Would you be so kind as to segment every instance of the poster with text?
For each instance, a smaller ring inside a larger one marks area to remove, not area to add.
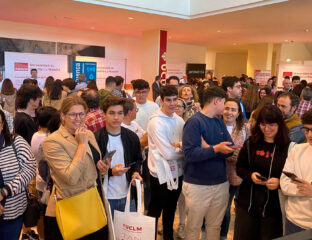
[[[278,87],[282,87],[282,82],[285,76],[289,76],[291,78],[294,76],[299,76],[302,80],[304,79],[308,82],[312,82],[312,65],[308,64],[300,64],[284,63],[280,63],[278,67]]]
[[[255,70],[255,74],[254,75],[256,82],[256,83],[260,83],[263,82],[267,83],[267,81],[270,77],[271,79],[271,70]]]
[[[98,89],[104,89],[105,87],[105,79],[109,76],[120,76],[124,78],[125,80],[124,84],[125,83],[127,83],[126,78],[126,59],[108,59],[102,58],[92,57],[76,56],[76,61],[92,62],[96,62],[97,64],[97,68],[96,73],[97,71],[97,77],[96,81]]]
[[[184,77],[182,76],[186,74],[186,63],[167,63],[167,73],[166,78],[170,77],[171,76],[176,76],[180,79]]]
[[[12,80],[14,87],[18,89],[22,84],[24,79],[31,77],[30,73],[31,69],[37,69],[38,75],[38,79],[37,79],[39,87],[43,88],[44,86],[45,80],[48,76],[52,76],[56,79],[62,79],[69,77],[68,69],[67,56],[65,55],[36,54],[31,53],[5,52],[5,78],[9,78]]]

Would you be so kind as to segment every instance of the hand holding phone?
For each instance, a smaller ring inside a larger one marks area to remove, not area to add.
[[[257,178],[261,181],[266,181],[269,180],[265,177],[261,175],[256,175]]]
[[[251,179],[255,184],[262,185],[266,185],[267,178],[263,177],[262,175],[261,177],[261,174],[257,172],[253,172],[251,175]]]
[[[106,153],[104,157],[103,156],[103,161],[105,164],[109,164],[108,161],[108,159],[111,160],[116,151],[117,150],[112,150],[114,151],[106,152]]]
[[[243,146],[240,146],[234,145],[230,147],[235,150],[243,148]]]
[[[302,182],[297,179],[298,177],[293,173],[285,171],[283,171],[283,175],[284,174],[293,181],[301,183]]]

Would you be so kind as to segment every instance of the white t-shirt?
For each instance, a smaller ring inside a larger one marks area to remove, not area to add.
[[[44,140],[48,135],[37,132],[32,136],[31,145],[31,149],[35,157],[36,161],[36,166],[37,164],[36,171],[36,189],[39,191],[44,192],[44,189],[46,185],[46,182],[40,177],[38,167],[39,161],[43,159],[42,143]]]
[[[126,174],[121,175],[123,176],[111,176],[109,179],[108,183],[107,198],[110,199],[121,199],[126,197],[127,196],[128,188],[128,183],[126,178]],[[124,151],[121,139],[121,135],[112,135],[108,134],[108,140],[107,149],[109,152],[115,150],[116,150],[115,154],[113,155],[111,164],[112,168],[117,164],[121,163],[125,165],[124,156]]]
[[[141,139],[145,133],[145,131],[141,128],[137,122],[133,121],[129,124],[131,125],[127,125],[123,123],[122,122],[121,126],[126,128],[132,131],[138,135],[136,136],[140,137],[138,138]]]
[[[147,126],[149,119],[153,112],[159,109],[159,106],[155,103],[148,100],[147,101],[145,104],[140,104],[136,103],[137,107],[139,110],[136,115],[136,120],[135,120],[142,128],[145,132],[147,130]]]

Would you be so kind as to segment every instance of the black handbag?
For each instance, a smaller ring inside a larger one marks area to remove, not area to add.
[[[41,209],[41,205],[38,200],[37,197],[32,194],[28,192],[27,186],[26,185],[25,192],[26,190],[27,202],[27,206],[23,216],[23,222],[26,228],[27,227],[35,227],[37,224],[40,217]],[[16,157],[17,159],[17,153],[14,141],[16,139],[14,138],[12,142],[12,147]]]

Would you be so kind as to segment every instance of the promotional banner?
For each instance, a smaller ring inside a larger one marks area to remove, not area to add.
[[[160,33],[159,54],[159,75],[161,79],[166,79],[166,75],[167,69],[166,64],[166,60],[167,42],[167,31],[165,31],[161,30]]]
[[[37,79],[39,87],[43,88],[44,86],[45,80],[48,76],[52,76],[56,79],[62,79],[69,77],[67,56],[65,55],[36,54],[32,53],[5,52],[4,56],[5,58],[5,78],[9,78],[12,80],[14,87],[18,89],[22,84],[24,79],[31,77],[30,73],[31,69],[37,69],[38,75],[38,79]]]
[[[284,63],[280,63],[278,67],[278,87],[282,87],[282,82],[285,76],[290,76],[290,78],[294,76],[301,76],[299,77],[303,80],[304,79],[308,82],[312,82],[312,65],[308,64],[310,63],[304,64],[300,64]]]
[[[105,81],[108,76],[120,76],[124,78],[126,83],[126,59],[107,59],[103,58],[91,57],[76,56],[76,60],[78,61],[91,62],[96,62],[96,68],[97,75],[96,80],[98,89],[104,89],[105,87]]]
[[[268,79],[271,78],[271,70],[255,70],[255,74],[254,75],[256,82],[257,83],[263,82],[267,82]]]
[[[86,81],[91,80],[96,80],[96,69],[97,63],[95,62],[89,62],[73,61],[72,64],[72,76],[75,81],[78,82],[78,76],[83,73],[84,74],[86,75]]]
[[[186,63],[176,63],[178,64],[171,63],[167,63],[167,69],[166,78],[170,77],[171,76],[176,76],[180,79],[184,77],[182,76],[186,74]]]

